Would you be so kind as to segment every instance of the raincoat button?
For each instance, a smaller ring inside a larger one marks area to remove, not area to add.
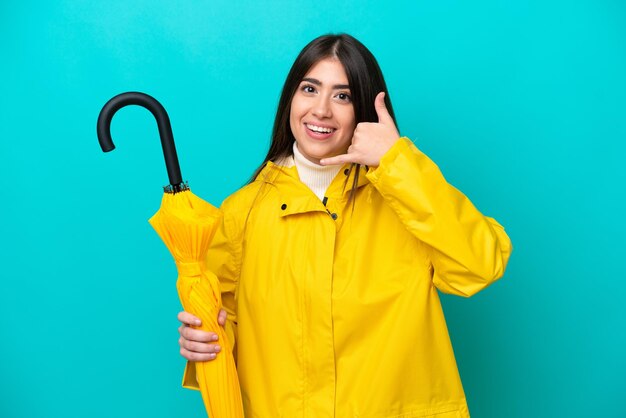
[[[331,216],[333,220],[336,220],[338,216],[336,213],[332,213]]]
[[[345,169],[344,172],[345,175],[347,176],[349,173],[349,169]]]
[[[281,207],[282,210],[284,210],[288,207],[287,206],[286,204],[282,204]]]

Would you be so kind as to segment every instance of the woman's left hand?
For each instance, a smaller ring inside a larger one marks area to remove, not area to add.
[[[378,123],[364,122],[357,124],[353,135],[352,142],[345,154],[319,160],[321,165],[341,165],[347,163],[356,163],[372,167],[377,167],[382,157],[394,144],[399,138],[399,134],[394,122],[386,107],[384,99],[385,93],[379,92],[375,99],[375,107],[378,117]]]

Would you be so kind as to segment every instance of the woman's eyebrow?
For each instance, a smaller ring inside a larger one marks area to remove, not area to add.
[[[302,81],[305,81],[311,83],[315,85],[320,86],[322,85],[322,82],[316,79],[312,78],[303,78]],[[348,89],[350,88],[349,85],[345,84],[338,84],[333,86],[333,89]]]

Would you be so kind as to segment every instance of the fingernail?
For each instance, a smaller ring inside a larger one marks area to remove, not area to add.
[[[199,326],[200,324],[201,326],[201,322],[200,320],[196,320],[195,319],[194,324]]]
[[[215,358],[216,356],[216,354],[214,353],[210,353],[209,356],[209,358]]]
[[[218,340],[218,336],[217,335],[213,335],[212,339],[213,341],[217,341]]]
[[[218,345],[215,346],[215,351],[218,352],[221,350],[221,347]]]

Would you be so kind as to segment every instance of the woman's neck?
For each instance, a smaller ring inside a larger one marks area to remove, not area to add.
[[[340,165],[325,166],[319,165],[307,159],[299,150],[296,142],[294,142],[293,151],[294,160],[300,180],[311,189],[320,200],[323,200],[324,194],[341,167]]]

